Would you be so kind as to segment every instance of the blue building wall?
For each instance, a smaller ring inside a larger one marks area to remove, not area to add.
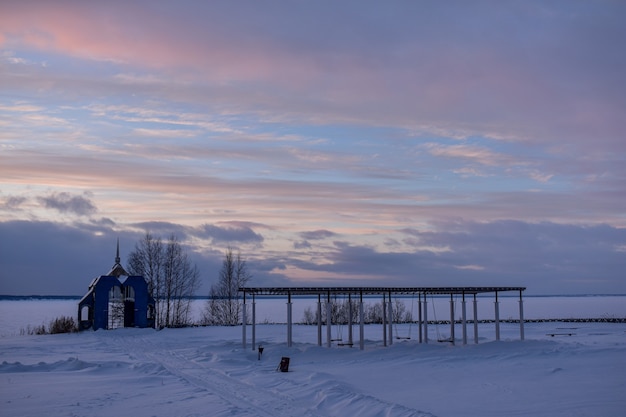
[[[149,293],[147,284],[143,276],[129,276],[123,283],[123,287],[130,287],[134,289],[134,327],[138,327],[142,328],[155,326],[155,302],[153,298]]]
[[[124,303],[124,325],[135,327],[154,327],[155,323],[154,313],[155,301],[148,291],[147,283],[142,276],[130,276],[122,283],[117,277],[104,275],[95,279],[90,286],[88,292],[80,301],[78,305],[78,319],[80,331],[91,328],[95,330],[108,328],[109,316],[109,302],[110,290],[114,287],[118,287]],[[133,288],[134,297],[126,299],[126,288]]]

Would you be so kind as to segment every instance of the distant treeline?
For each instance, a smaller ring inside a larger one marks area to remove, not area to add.
[[[16,301],[35,300],[80,300],[82,296],[55,295],[0,295],[0,300],[12,300]]]

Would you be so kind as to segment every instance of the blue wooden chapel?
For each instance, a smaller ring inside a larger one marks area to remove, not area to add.
[[[119,248],[119,241],[118,239],[115,263],[109,273],[95,278],[89,286],[87,294],[78,302],[78,321],[80,330],[93,329],[111,329],[123,327],[155,328],[155,300],[149,293],[147,283],[143,276],[129,276],[120,263]]]

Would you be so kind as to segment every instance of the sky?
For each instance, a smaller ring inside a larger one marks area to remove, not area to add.
[[[626,289],[626,5],[623,1],[265,1],[109,2],[8,0],[0,3],[0,294],[83,295],[93,277],[106,273],[114,263],[117,238],[123,263],[145,233],[165,238],[176,234],[201,272],[200,296],[216,282],[225,249],[231,247],[247,260],[253,286],[525,286],[531,294],[624,294]]]

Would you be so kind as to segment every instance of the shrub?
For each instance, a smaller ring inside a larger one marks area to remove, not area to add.
[[[20,335],[41,335],[46,334],[48,333],[45,325],[43,324],[42,324],[38,326],[33,326],[29,325],[25,328],[21,328],[20,331]]]
[[[45,325],[42,324],[42,325],[34,327],[33,330],[33,334],[38,335],[42,335],[47,334],[47,331]]]
[[[303,318],[302,319],[302,323],[308,325],[317,324],[317,314],[313,311],[311,307],[307,307],[304,312]]]
[[[49,328],[49,334],[69,333],[77,331],[77,325],[73,317],[66,316],[62,316],[57,318],[50,323]]]

